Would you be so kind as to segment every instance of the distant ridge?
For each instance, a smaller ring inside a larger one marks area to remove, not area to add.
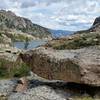
[[[58,38],[66,36],[74,33],[73,31],[61,30],[49,30],[52,34],[53,38]]]

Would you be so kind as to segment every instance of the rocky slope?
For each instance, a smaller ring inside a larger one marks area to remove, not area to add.
[[[40,39],[45,38],[51,38],[51,33],[48,31],[49,30],[45,28],[38,25],[34,24],[29,20],[25,18],[17,16],[12,12],[10,11],[0,10],[0,30],[8,32],[12,30],[15,32],[14,30],[21,31],[23,33],[25,33],[33,35],[35,37],[42,38]]]

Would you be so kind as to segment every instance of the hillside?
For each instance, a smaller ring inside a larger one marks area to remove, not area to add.
[[[51,33],[47,30],[49,29],[47,29],[38,25],[32,23],[29,19],[21,17],[20,17],[16,15],[12,12],[10,11],[0,10],[0,31],[6,31],[7,32],[12,31],[13,32],[14,31],[15,33],[15,30],[19,32],[19,31],[23,33],[31,34],[33,36],[37,38],[42,38],[40,39],[45,38],[50,38],[51,37]]]
[[[75,33],[71,35],[66,37],[67,38],[55,39],[50,41],[44,46],[48,47],[51,47],[55,49],[60,49],[58,50],[62,49],[60,50],[67,49],[78,49],[91,46],[100,45],[100,17],[96,18],[91,28],[86,30],[75,32]]]

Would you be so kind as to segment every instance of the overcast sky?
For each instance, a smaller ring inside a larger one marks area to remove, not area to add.
[[[71,30],[78,30],[85,29],[89,28],[92,24],[95,18],[99,16],[100,16],[100,0],[0,0],[0,9],[3,9],[10,10],[17,14],[17,15],[25,17],[31,19],[33,23],[35,23],[43,26],[49,28],[54,29]]]

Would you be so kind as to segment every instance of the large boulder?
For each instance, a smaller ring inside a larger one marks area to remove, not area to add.
[[[32,50],[20,55],[24,62],[26,62],[31,68],[33,72],[42,77],[51,80],[62,80],[66,82],[73,82],[78,83],[91,85],[96,86],[100,86],[100,47],[92,47],[80,49],[74,50],[55,50],[48,48],[41,47],[33,50]]]

